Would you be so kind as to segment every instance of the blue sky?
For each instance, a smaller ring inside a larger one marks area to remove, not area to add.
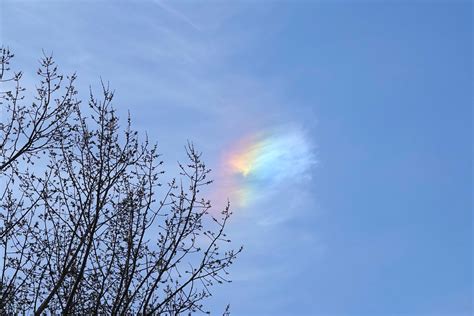
[[[467,1],[217,1],[213,2],[113,1],[2,1],[0,14],[1,42],[16,51],[16,67],[24,70],[26,85],[31,86],[41,49],[53,53],[62,70],[79,74],[79,87],[85,96],[89,84],[98,89],[100,76],[116,89],[115,104],[123,118],[129,109],[136,128],[158,142],[171,171],[175,160],[183,157],[183,146],[188,138],[196,143],[210,167],[219,171],[222,157],[247,135],[276,129],[297,132],[311,151],[312,162],[284,181],[257,186],[253,203],[234,209],[235,216],[229,228],[236,245],[243,244],[246,249],[231,271],[234,282],[217,289],[209,304],[216,315],[230,302],[234,315],[473,315],[472,153],[472,3]]]

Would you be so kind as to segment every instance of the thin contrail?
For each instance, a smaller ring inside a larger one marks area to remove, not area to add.
[[[184,22],[189,25],[193,28],[198,31],[202,31],[199,26],[198,26],[194,23],[185,15],[179,11],[163,3],[162,1],[158,0],[154,0],[154,2],[164,10],[168,12]]]

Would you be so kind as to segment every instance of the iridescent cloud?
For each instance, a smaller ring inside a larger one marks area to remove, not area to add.
[[[236,142],[224,155],[220,173],[227,188],[227,194],[232,202],[239,207],[246,207],[252,202],[272,192],[281,184],[286,182],[293,183],[310,176],[310,168],[316,161],[313,149],[302,130],[291,128],[280,128],[252,134]]]

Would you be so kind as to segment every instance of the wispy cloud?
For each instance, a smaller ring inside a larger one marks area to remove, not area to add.
[[[310,183],[316,161],[314,139],[293,110],[298,104],[288,102],[284,94],[285,80],[280,81],[270,76],[263,77],[247,69],[251,61],[242,60],[239,55],[242,50],[250,50],[248,38],[254,36],[258,29],[250,31],[235,27],[232,17],[240,8],[236,5],[199,4],[199,8],[192,10],[182,2],[144,1],[139,4],[126,2],[85,4],[76,2],[66,6],[53,2],[52,6],[30,5],[9,8],[25,21],[16,27],[11,15],[5,14],[5,25],[12,25],[5,39],[14,48],[18,48],[18,55],[23,61],[36,60],[42,48],[54,52],[60,66],[68,72],[78,70],[80,89],[85,95],[89,84],[97,83],[100,76],[116,89],[115,100],[119,115],[124,116],[130,110],[135,128],[147,133],[150,139],[157,140],[169,170],[173,172],[174,162],[183,158],[183,144],[190,138],[204,154],[203,160],[215,171],[211,197],[218,210],[230,198],[235,215],[229,235],[237,242],[246,245],[247,260],[242,260],[234,276],[236,280],[264,279],[288,269],[284,260],[267,262],[263,255],[267,246],[284,250],[290,247],[284,235],[298,235],[302,244],[312,246],[316,242],[303,237],[304,231],[288,226],[284,234],[280,234],[285,224],[308,213],[308,200],[312,200]],[[232,168],[226,159],[233,154],[246,156],[249,151],[257,154],[249,162],[249,170],[244,173]],[[247,198],[247,203],[241,204],[239,194]],[[266,268],[267,273],[260,271],[263,264]],[[100,27],[94,22],[101,20]]]

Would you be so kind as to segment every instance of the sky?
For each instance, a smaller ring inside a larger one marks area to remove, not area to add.
[[[15,67],[25,72],[25,86],[35,85],[35,71],[43,50],[52,53],[64,73],[78,72],[78,89],[86,97],[89,85],[98,90],[101,78],[115,88],[115,106],[123,119],[130,111],[135,128],[157,142],[171,175],[177,159],[183,159],[185,142],[190,139],[203,153],[203,158],[214,171],[215,182],[208,192],[217,208],[230,198],[234,215],[228,230],[235,246],[244,245],[244,251],[231,270],[232,283],[216,288],[207,304],[216,316],[230,303],[233,316],[282,315],[417,315],[473,315],[473,268],[472,71],[472,3],[468,1],[375,1],[340,0],[298,1],[12,1],[0,0],[0,41],[16,52]]]

